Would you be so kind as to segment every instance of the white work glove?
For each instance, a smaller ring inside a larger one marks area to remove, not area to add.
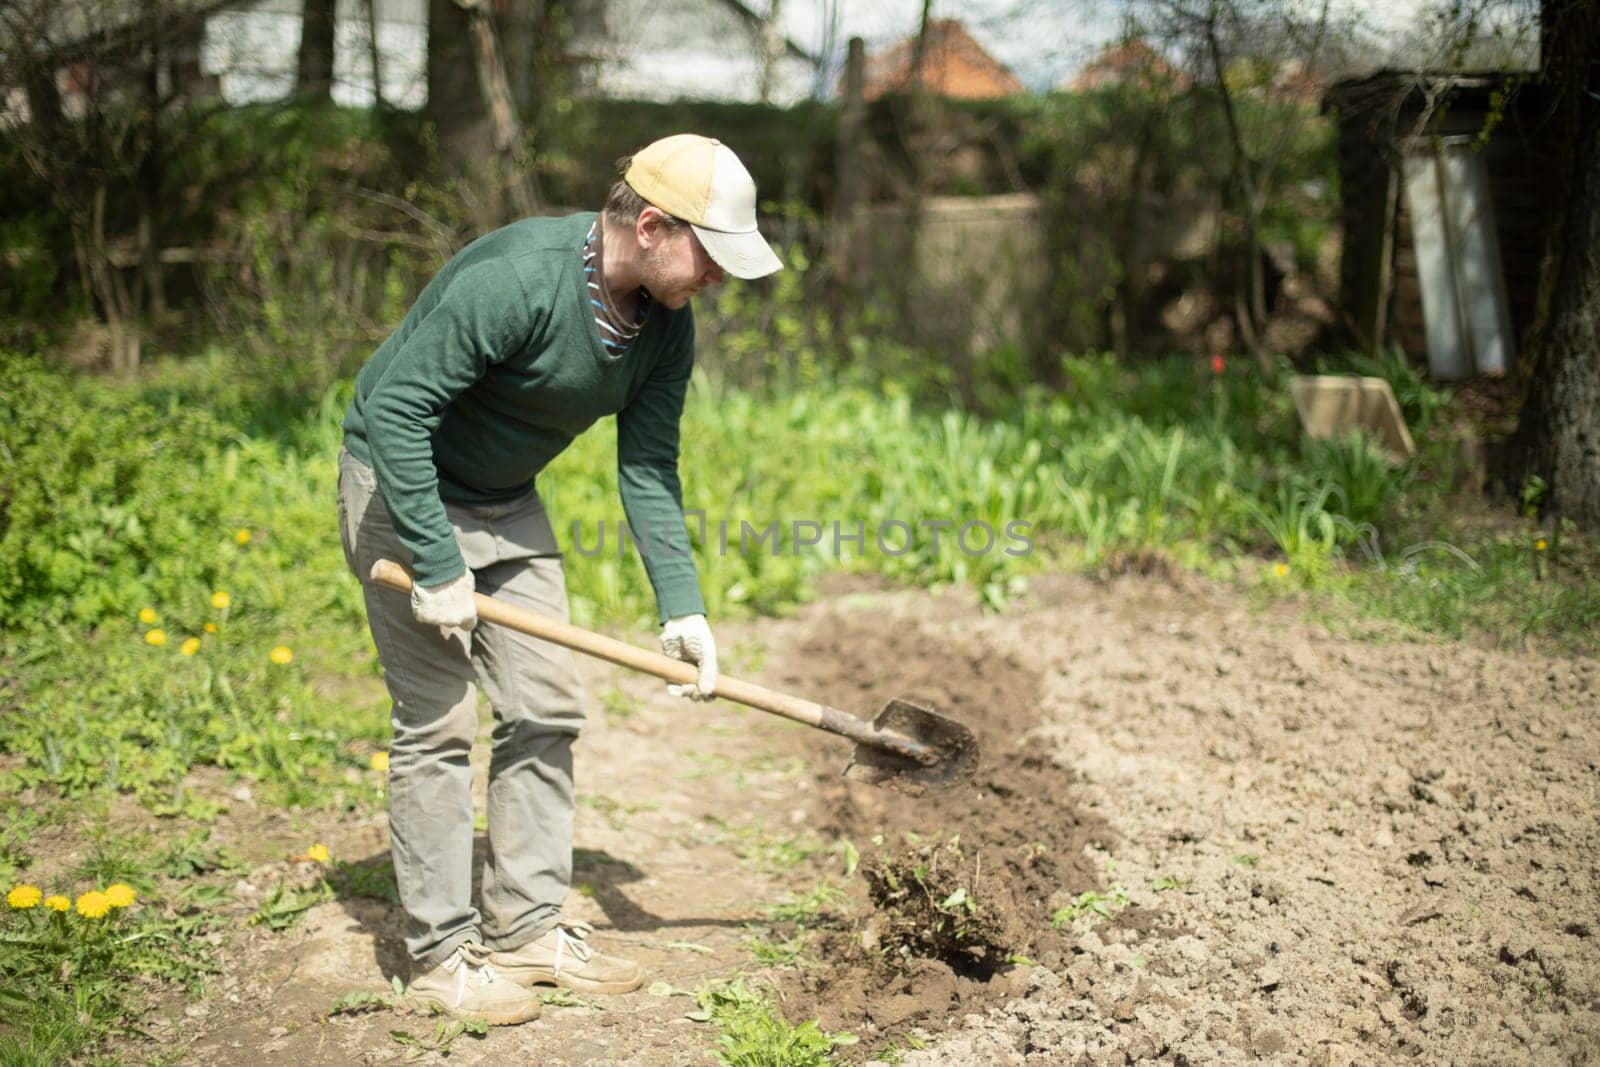
[[[717,655],[715,641],[707,620],[703,613],[673,617],[665,624],[660,640],[663,653],[673,658],[698,665],[699,671],[697,684],[671,685],[667,687],[670,694],[695,700],[711,700],[718,680]]]
[[[458,577],[442,584],[430,587],[413,584],[411,594],[411,604],[414,616],[419,622],[438,626],[447,637],[452,629],[470,630],[476,625],[477,617],[474,595],[475,586],[471,570],[467,569]]]

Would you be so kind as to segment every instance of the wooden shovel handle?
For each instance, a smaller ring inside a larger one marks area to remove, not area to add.
[[[676,684],[693,684],[699,676],[695,666],[478,593],[474,595],[478,618]],[[870,724],[843,711],[721,674],[714,695],[878,748],[888,750],[921,762],[931,762],[938,757],[929,747],[897,733],[875,730]],[[396,562],[382,559],[374,563],[370,576],[374,581],[405,593],[412,589],[412,577]]]

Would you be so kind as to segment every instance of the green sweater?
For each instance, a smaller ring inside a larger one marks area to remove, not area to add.
[[[580,252],[595,214],[526,219],[485,235],[454,256],[422,292],[406,317],[357,375],[355,396],[343,420],[346,447],[372,469],[401,541],[411,552],[418,582],[429,587],[454,579],[466,569],[443,502],[475,505],[508,502],[532,489],[536,475],[599,417],[616,414],[620,497],[654,590],[661,619],[705,611],[685,528],[678,472],[679,422],[692,369],[694,328],[689,307],[675,312],[656,304],[626,354],[613,357],[603,347],[587,290]]]

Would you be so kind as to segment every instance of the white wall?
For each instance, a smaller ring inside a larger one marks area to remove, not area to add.
[[[762,45],[755,27],[718,0],[610,0],[605,9],[606,39],[574,42],[575,50],[599,57],[595,89],[604,96],[655,100],[698,99],[757,101]],[[282,99],[293,91],[304,0],[257,0],[254,4],[214,16],[207,25],[201,60],[203,73],[219,76],[223,98],[234,104]],[[376,0],[384,100],[391,105],[415,111],[426,103],[427,0]],[[365,0],[337,0],[333,101],[345,106],[371,106],[372,94]],[[788,105],[810,96],[815,76],[808,62],[786,55],[777,66],[773,102]]]
[[[207,24],[201,55],[202,72],[219,77],[223,99],[234,104],[282,99],[293,91],[304,0],[258,0],[252,5],[216,15]],[[409,110],[419,109],[426,101],[427,0],[375,0],[383,93],[387,104]],[[337,0],[333,100],[343,106],[370,107],[373,101],[366,0]]]
[[[597,89],[603,96],[652,100],[699,99],[753,102],[758,100],[762,47],[758,29],[719,0],[609,0],[605,7],[606,41],[581,43],[579,49],[602,56],[597,73]],[[786,55],[777,66],[772,102],[787,105],[810,96],[815,74],[807,62]]]

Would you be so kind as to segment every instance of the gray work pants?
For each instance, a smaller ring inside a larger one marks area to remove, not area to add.
[[[574,801],[571,747],[585,717],[584,694],[571,652],[490,623],[445,637],[438,627],[415,622],[407,594],[373,583],[368,576],[374,560],[387,557],[409,567],[412,557],[399,541],[371,470],[343,449],[339,458],[339,521],[347,561],[362,582],[368,619],[393,705],[389,797],[391,846],[399,893],[406,912],[405,943],[420,972],[443,961],[461,943],[474,940],[494,950],[515,949],[553,928],[570,883]],[[565,621],[569,615],[561,561],[548,518],[535,492],[507,505],[446,508],[478,591]],[[477,731],[476,682],[488,696],[494,712],[487,806],[488,850],[482,882],[482,910],[472,907],[473,803],[469,753]]]

